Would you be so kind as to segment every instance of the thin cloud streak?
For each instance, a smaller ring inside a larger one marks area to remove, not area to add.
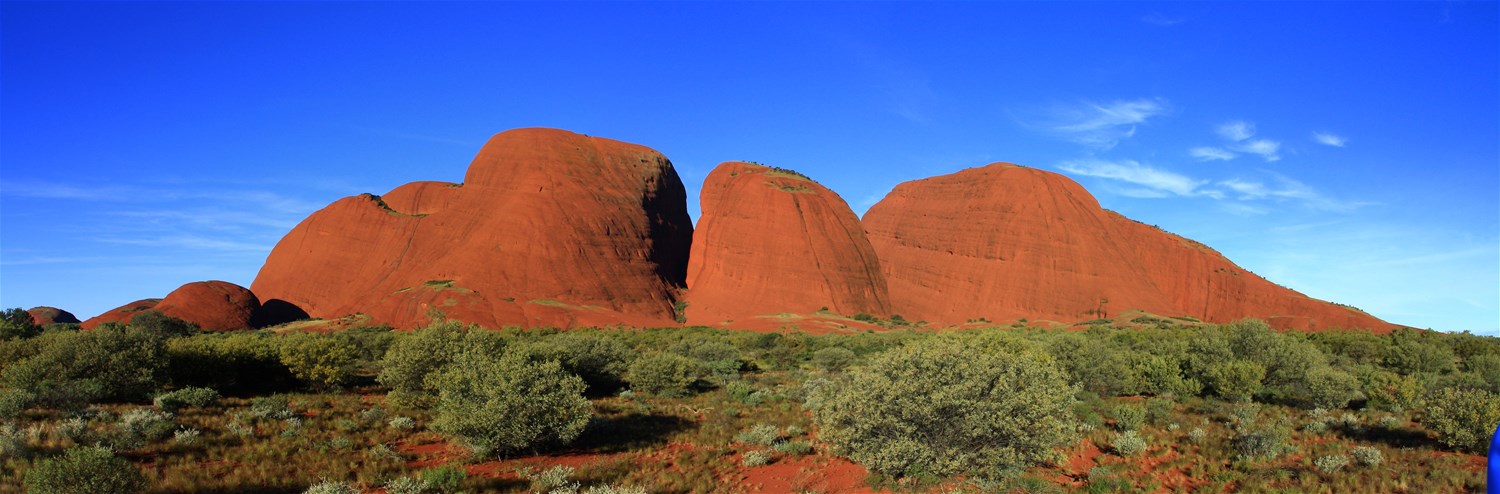
[[[1200,161],[1227,161],[1235,158],[1239,155],[1224,149],[1215,147],[1197,147],[1189,150],[1189,155]]]
[[[1233,146],[1232,149],[1243,153],[1260,155],[1264,159],[1269,162],[1279,161],[1281,159],[1278,153],[1280,148],[1280,142],[1264,139],[1257,139],[1239,145]]]
[[[1105,150],[1112,148],[1122,140],[1133,137],[1138,126],[1147,123],[1151,118],[1167,113],[1167,107],[1163,99],[1119,100],[1101,104],[1088,102],[1070,107],[1052,109],[1039,125],[1032,125],[1060,138],[1098,149]]]
[[[1216,130],[1217,134],[1226,139],[1234,141],[1243,141],[1253,136],[1256,131],[1253,123],[1242,121],[1233,121],[1220,125]]]
[[[1347,138],[1329,133],[1317,132],[1313,132],[1313,139],[1318,143],[1334,147],[1344,147],[1347,142]]]
[[[1116,180],[1142,187],[1149,191],[1180,196],[1191,196],[1200,194],[1197,188],[1204,183],[1173,172],[1156,168],[1131,160],[1112,161],[1097,159],[1081,159],[1063,162],[1057,166],[1063,170],[1074,174]]]

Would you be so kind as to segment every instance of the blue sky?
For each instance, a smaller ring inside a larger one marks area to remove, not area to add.
[[[1208,244],[1251,271],[1315,297],[1353,305],[1396,323],[1446,330],[1500,333],[1500,14],[1495,3],[613,3],[6,3],[0,4],[0,307],[56,305],[86,318],[135,299],[161,296],[185,282],[218,278],[248,286],[275,241],[307,214],[345,195],[383,192],[412,180],[458,180],[487,136],[512,127],[555,127],[652,146],[672,158],[695,200],[702,178],[722,160],[752,160],[803,171],[838,192],[861,214],[895,184],[1001,160],[1061,172],[1083,183],[1105,207]]]

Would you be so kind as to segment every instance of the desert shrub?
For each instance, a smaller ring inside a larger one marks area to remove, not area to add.
[[[0,389],[0,419],[12,419],[18,417],[37,400],[35,393],[23,389],[7,388],[5,389]]]
[[[1134,456],[1144,452],[1147,448],[1147,444],[1144,438],[1141,438],[1135,430],[1129,430],[1115,434],[1112,443],[1112,447],[1115,452],[1122,456]]]
[[[1207,433],[1201,428],[1195,427],[1189,431],[1187,438],[1191,443],[1200,444],[1206,439]]]
[[[484,454],[506,454],[547,444],[567,443],[577,437],[587,424],[591,413],[590,404],[582,395],[585,385],[581,378],[564,372],[557,362],[532,362],[523,353],[509,353],[497,360],[481,349],[470,349],[461,353],[433,379],[439,394],[430,429],[460,438],[476,452]]]
[[[276,395],[257,397],[253,398],[250,403],[249,415],[256,418],[275,420],[281,420],[293,417],[295,414],[290,407],[290,400],[287,395]]]
[[[1500,422],[1500,396],[1482,389],[1444,388],[1433,393],[1426,400],[1424,426],[1434,432],[1443,444],[1478,454],[1484,454],[1488,449],[1490,440]]]
[[[1314,462],[1315,467],[1320,471],[1326,474],[1332,474],[1343,468],[1349,464],[1349,457],[1337,454],[1318,457]]]
[[[29,455],[30,451],[30,447],[27,443],[24,432],[18,429],[13,425],[8,423],[0,424],[0,460],[11,458],[20,458]]]
[[[1359,380],[1347,372],[1324,366],[1312,370],[1307,373],[1304,399],[1307,403],[1314,407],[1328,409],[1337,409],[1344,408],[1350,401],[1361,398]]]
[[[187,387],[156,395],[153,401],[154,405],[166,412],[173,413],[183,408],[191,407],[200,408],[210,405],[220,397],[219,393],[211,388],[193,387]]]
[[[166,363],[165,337],[145,331],[110,325],[89,332],[62,332],[31,339],[40,342],[35,354],[18,362],[6,366],[0,376],[0,384],[7,388],[18,389],[34,394],[38,404],[60,408],[75,408],[87,403],[102,400],[131,400],[143,397],[162,382]]]
[[[1415,330],[1403,329],[1388,335],[1388,343],[1382,364],[1387,368],[1401,375],[1410,375],[1422,373],[1441,373],[1454,370],[1456,358],[1451,348],[1438,339],[1443,335],[1421,333]]]
[[[1246,360],[1230,360],[1209,365],[1203,376],[1207,387],[1223,399],[1230,401],[1248,401],[1256,393],[1260,391],[1265,374],[1265,368],[1257,363]]]
[[[1148,394],[1159,395],[1193,396],[1199,394],[1204,386],[1198,380],[1189,378],[1185,376],[1178,362],[1163,356],[1149,355],[1143,357],[1135,362],[1135,371],[1140,377],[1142,385],[1141,391]]]
[[[1367,406],[1380,410],[1395,412],[1401,412],[1419,407],[1423,392],[1423,387],[1420,381],[1412,376],[1404,376],[1385,370],[1372,367],[1362,367],[1356,371],[1355,375],[1360,384],[1361,394],[1367,397]]]
[[[1289,428],[1284,424],[1245,424],[1231,439],[1231,445],[1236,454],[1242,458],[1275,458],[1290,451],[1290,445],[1287,441],[1290,436]]]
[[[280,348],[280,360],[294,376],[313,387],[326,389],[345,385],[352,380],[357,370],[357,362],[358,352],[344,339],[333,335],[313,334],[286,337]]]
[[[725,382],[738,376],[744,365],[740,357],[740,350],[734,346],[716,339],[700,338],[696,339],[687,339],[673,346],[671,351],[697,361],[706,372],[704,377],[710,378],[717,383]]]
[[[762,450],[754,450],[744,453],[741,463],[747,467],[756,467],[766,465],[770,463],[772,459],[772,455],[766,451]]]
[[[741,432],[735,436],[735,440],[740,442],[759,445],[770,446],[781,440],[781,434],[777,427],[767,424],[757,424],[751,428]]]
[[[413,429],[415,426],[415,422],[413,418],[403,416],[392,417],[388,423],[391,428],[398,430],[405,431]]]
[[[544,340],[530,344],[526,348],[539,360],[554,360],[559,362],[565,371],[576,375],[583,379],[591,395],[606,395],[611,394],[623,387],[625,373],[634,354],[620,339],[601,331],[570,331],[548,337]]]
[[[671,353],[653,353],[638,358],[630,365],[627,378],[633,391],[668,397],[683,396],[689,393],[697,382],[705,376],[706,370],[699,361]]]
[[[819,350],[813,353],[811,361],[818,368],[831,371],[842,371],[856,360],[856,354],[851,350],[841,347],[827,347]]]
[[[799,440],[793,441],[785,441],[774,444],[773,448],[776,452],[784,455],[795,456],[805,455],[811,452],[813,448],[808,442]]]
[[[26,310],[19,308],[11,308],[0,312],[0,340],[6,340],[30,338],[41,333],[43,328],[36,324],[34,319]]]
[[[1143,356],[1114,342],[1109,336],[1109,330],[1091,329],[1084,334],[1070,334],[1059,337],[1052,341],[1049,351],[1082,389],[1108,396],[1136,395],[1142,391],[1144,382],[1136,371],[1135,361]]]
[[[519,476],[530,481],[531,492],[541,493],[560,492],[576,492],[580,484],[570,479],[577,470],[572,467],[561,465],[557,465],[540,472],[532,473],[528,467],[518,472]]]
[[[1010,355],[976,352],[953,340],[931,338],[874,356],[866,365],[852,368],[834,383],[816,388],[814,416],[822,437],[837,453],[884,475],[912,476],[926,474],[943,476],[961,472],[990,476],[1044,461],[1053,447],[1072,438],[1075,425],[1069,404],[1077,388],[1064,384],[1067,376],[1047,355],[1032,351]]]
[[[1118,404],[1111,411],[1111,415],[1115,422],[1115,429],[1122,431],[1131,431],[1138,430],[1145,421],[1146,417],[1146,408],[1138,404]]]
[[[1152,424],[1159,425],[1169,422],[1173,416],[1172,414],[1176,404],[1173,400],[1165,398],[1151,398],[1146,401],[1145,409],[1147,421]]]
[[[378,382],[390,388],[387,398],[391,403],[402,406],[431,406],[436,400],[438,391],[430,379],[434,377],[458,355],[468,352],[479,352],[494,358],[499,358],[507,345],[505,338],[497,333],[465,327],[457,323],[448,322],[435,324],[399,339],[389,347],[382,361],[382,368],[377,377]]]
[[[296,379],[282,362],[278,341],[270,334],[259,332],[233,332],[229,333],[201,333],[190,337],[170,339],[167,344],[169,381],[178,386],[206,387],[227,392],[232,391],[272,392],[292,389]]]
[[[34,494],[121,494],[138,492],[146,488],[146,479],[136,467],[103,447],[76,447],[66,450],[61,456],[43,460],[25,473],[24,482],[27,492]]]
[[[170,435],[175,427],[171,420],[171,416],[164,412],[147,408],[136,408],[121,414],[117,426],[117,433],[111,437],[111,442],[121,449],[134,449],[139,448],[150,442],[160,440]]]
[[[174,442],[185,446],[195,444],[201,434],[200,430],[193,428],[187,428],[176,431],[173,435]]]
[[[1383,455],[1380,450],[1369,446],[1359,446],[1352,449],[1351,453],[1356,464],[1366,467],[1372,467],[1380,465],[1383,461]]]
[[[420,494],[427,491],[427,486],[420,480],[409,477],[400,477],[392,479],[385,483],[383,487],[388,494]]]
[[[324,479],[310,486],[302,494],[360,494],[361,490],[353,484],[346,482]]]
[[[188,336],[196,333],[199,329],[197,325],[180,319],[169,316],[158,310],[147,310],[135,314],[131,317],[129,326],[136,329],[170,337]]]
[[[1471,357],[1465,360],[1465,366],[1468,371],[1480,377],[1485,383],[1485,388],[1492,392],[1500,392],[1500,355],[1492,354],[1483,354]]]
[[[460,486],[467,476],[466,471],[462,466],[446,465],[441,467],[423,471],[421,475],[422,483],[432,490],[441,493],[448,493],[457,492]]]

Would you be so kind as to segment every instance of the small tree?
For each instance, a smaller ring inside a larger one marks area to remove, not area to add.
[[[1246,360],[1231,360],[1211,364],[1204,373],[1204,377],[1208,385],[1219,396],[1229,401],[1248,401],[1256,393],[1260,391],[1265,374],[1265,368],[1259,364]]]
[[[34,319],[29,312],[20,308],[12,308],[0,312],[0,340],[6,340],[22,338],[29,338],[41,333],[42,328],[36,324]]]
[[[1424,424],[1437,434],[1439,440],[1445,444],[1481,455],[1488,450],[1490,439],[1500,421],[1500,396],[1481,389],[1444,388],[1427,397]]]
[[[590,404],[582,395],[585,385],[582,378],[566,373],[556,361],[537,363],[521,352],[512,352],[497,360],[485,352],[472,350],[460,353],[432,379],[438,394],[431,429],[460,438],[479,454],[507,454],[548,444],[564,444],[580,435],[592,414]]]
[[[708,372],[700,362],[683,356],[671,353],[653,353],[636,359],[629,368],[627,378],[633,391],[666,397],[683,396],[689,393],[694,385]]]
[[[24,481],[28,492],[34,494],[123,494],[139,492],[146,487],[146,480],[137,468],[125,460],[116,456],[104,447],[71,447],[62,456],[44,460],[25,473]]]
[[[823,437],[837,453],[882,474],[904,476],[927,474],[944,476],[962,472],[988,477],[1046,460],[1054,447],[1073,438],[1074,420],[1070,407],[1076,388],[1067,384],[1067,376],[1048,356],[1033,351],[1007,355],[975,351],[953,340],[928,340],[877,355],[866,366],[853,368],[836,382],[816,388],[814,416]]]
[[[326,388],[341,386],[348,383],[352,379],[357,368],[357,351],[336,336],[313,334],[295,337],[283,343],[280,354],[280,360],[293,375],[315,387]]]

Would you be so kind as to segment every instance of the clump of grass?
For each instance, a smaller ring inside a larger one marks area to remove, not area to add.
[[[420,480],[409,477],[399,477],[386,482],[383,487],[388,494],[420,494],[428,490],[427,485]]]
[[[1331,474],[1341,469],[1349,464],[1349,458],[1340,454],[1321,456],[1314,461],[1314,465],[1321,471],[1326,474]]]
[[[178,430],[174,434],[174,440],[178,445],[189,446],[195,444],[200,436],[201,432],[197,429],[193,428],[186,428]]]
[[[757,424],[751,428],[740,433],[735,436],[735,441],[765,446],[770,446],[781,440],[780,432],[777,427],[767,424]]]
[[[790,456],[800,456],[805,455],[811,452],[813,448],[808,442],[798,440],[796,441],[784,441],[776,444],[772,447],[777,453]]]
[[[390,419],[388,423],[389,427],[401,431],[408,431],[414,428],[416,426],[414,419],[404,416],[397,416]]]
[[[1147,448],[1147,443],[1145,439],[1140,437],[1136,431],[1132,430],[1128,430],[1115,435],[1112,445],[1114,451],[1122,456],[1134,456],[1144,452]]]
[[[1189,431],[1187,437],[1189,441],[1194,444],[1201,444],[1207,439],[1207,433],[1202,428],[1196,427]]]
[[[1372,467],[1379,466],[1383,461],[1383,455],[1380,450],[1369,446],[1359,446],[1352,449],[1351,454],[1354,460],[1358,465],[1366,467]]]
[[[761,450],[752,450],[743,455],[741,463],[747,467],[756,467],[766,465],[770,463],[773,457],[768,452]]]
[[[529,467],[524,467],[517,470],[518,476],[529,481],[532,492],[544,493],[560,491],[567,492],[576,492],[580,484],[570,479],[576,472],[575,468],[562,465],[557,465],[534,474]]]
[[[310,486],[303,494],[360,494],[362,491],[352,484],[345,482],[324,479]]]

